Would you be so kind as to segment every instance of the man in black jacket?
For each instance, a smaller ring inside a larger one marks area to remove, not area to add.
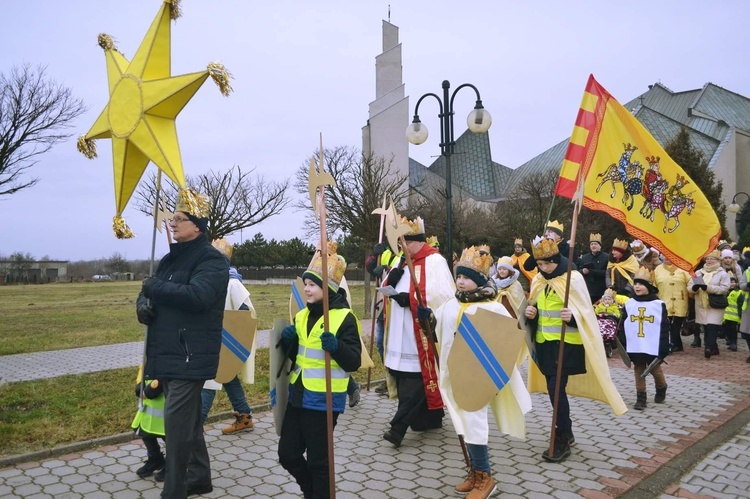
[[[583,255],[580,259],[578,267],[584,278],[592,303],[594,303],[601,298],[606,288],[606,272],[609,256],[609,254],[602,252],[602,239],[600,233],[592,233],[590,236],[590,248],[591,252]]]
[[[209,493],[212,489],[209,458],[205,443],[201,421],[201,391],[204,381],[215,377],[218,367],[224,307],[228,282],[227,263],[225,257],[210,244],[205,233],[208,221],[206,211],[194,203],[186,203],[186,195],[196,196],[192,193],[182,193],[170,226],[175,242],[170,245],[170,251],[161,261],[155,274],[144,281],[137,303],[138,320],[147,326],[145,375],[149,379],[160,379],[164,385],[165,396],[166,472],[162,497],[183,498],[188,495]]]

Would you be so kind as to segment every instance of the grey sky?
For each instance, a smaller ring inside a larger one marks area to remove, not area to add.
[[[490,133],[494,160],[514,168],[570,135],[587,77],[590,73],[622,103],[633,98],[658,81],[674,91],[696,89],[708,81],[750,97],[750,71],[748,64],[750,1],[722,1],[522,2],[474,0],[306,1],[182,0],[183,15],[172,27],[172,71],[174,75],[203,70],[208,62],[219,60],[233,72],[235,93],[225,99],[209,79],[176,120],[187,175],[239,164],[277,180],[290,176],[316,148],[322,131],[326,148],[341,145],[361,147],[361,128],[366,122],[369,102],[375,99],[375,56],[381,52],[381,22],[391,4],[391,22],[400,28],[405,83],[411,110],[422,93],[441,91],[441,81],[476,84],[494,121]],[[95,43],[98,32],[110,34],[126,57],[131,58],[161,4],[158,0],[101,1],[87,0],[3,0],[0,24],[0,71],[25,62],[46,65],[49,75],[72,88],[91,108],[76,124],[74,137],[45,155],[30,173],[42,179],[37,186],[0,200],[0,255],[20,251],[58,259],[80,260],[107,257],[117,250],[131,259],[149,257],[151,244],[149,219],[130,206],[123,215],[139,237],[118,241],[111,232],[111,218],[115,212],[110,141],[98,140],[99,158],[90,162],[75,150],[75,137],[87,131],[108,100],[103,52]],[[302,214],[291,210],[243,233],[245,240],[260,231],[268,238],[285,239],[301,235]],[[432,133],[426,144],[410,147],[410,156],[428,165],[438,153],[439,127],[436,102],[425,101],[419,115]],[[465,118],[474,105],[471,91],[462,91],[456,99],[456,133],[465,130]],[[164,234],[157,239],[157,256],[167,251]],[[240,242],[239,232],[228,239]]]

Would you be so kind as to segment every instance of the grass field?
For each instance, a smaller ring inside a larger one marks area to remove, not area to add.
[[[136,406],[134,391],[136,368],[125,368],[94,373],[66,376],[53,379],[11,383],[0,386],[0,457],[45,449],[65,444],[129,431]],[[0,286],[0,355],[100,345],[142,340],[144,329],[135,319],[134,305],[141,283],[106,282],[17,286]],[[275,317],[287,317],[290,286],[247,286],[259,317],[259,329],[269,329]],[[269,400],[269,362],[267,349],[259,349],[256,355],[255,385],[243,384],[250,405],[266,404]],[[354,285],[351,289],[355,313],[362,317],[363,287]],[[222,390],[215,399],[212,414],[232,410],[226,395]],[[381,379],[385,376],[382,364],[378,358],[371,379]],[[362,384],[366,381],[367,372],[363,370],[354,374]]]

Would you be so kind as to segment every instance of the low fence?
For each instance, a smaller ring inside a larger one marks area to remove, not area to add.
[[[244,280],[257,281],[265,281],[278,279],[285,280],[293,280],[305,273],[306,267],[294,268],[276,268],[258,269],[241,267],[237,269],[242,276]],[[347,269],[345,273],[346,280],[349,282],[364,281],[364,269]]]

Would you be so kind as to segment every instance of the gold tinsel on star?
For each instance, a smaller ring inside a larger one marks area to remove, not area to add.
[[[104,33],[100,33],[97,38],[98,40],[98,44],[102,49],[107,50],[117,50],[117,49],[113,40],[110,36]]]
[[[229,81],[232,76],[231,74],[223,64],[216,62],[208,63],[207,69],[211,77],[218,87],[221,93],[226,97],[233,91]]]
[[[180,0],[171,0],[170,5],[170,20],[174,20],[178,19],[181,15]]]
[[[79,135],[77,143],[77,148],[79,152],[89,159],[93,159],[97,157],[96,146],[94,140],[89,139],[84,135]]]
[[[113,231],[118,239],[129,239],[135,237],[135,235],[127,225],[125,221],[121,216],[118,215],[113,217]]]

